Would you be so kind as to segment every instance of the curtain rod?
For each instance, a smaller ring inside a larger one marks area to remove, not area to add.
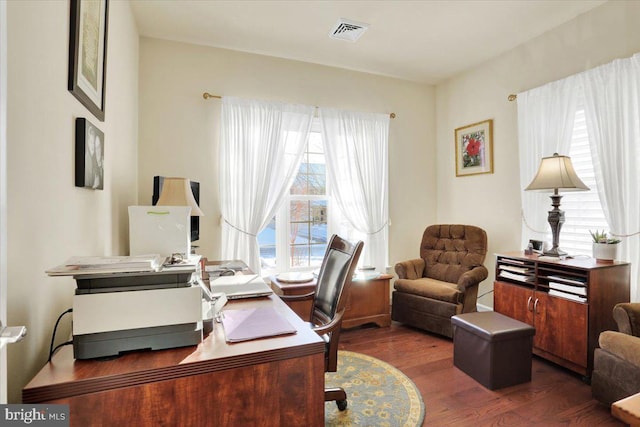
[[[204,92],[203,94],[203,98],[206,100],[211,98],[222,99],[222,96],[216,95],[211,94],[207,92]],[[389,114],[390,118],[392,119],[396,118],[396,114],[392,112],[392,113]],[[318,108],[317,106],[316,108]]]

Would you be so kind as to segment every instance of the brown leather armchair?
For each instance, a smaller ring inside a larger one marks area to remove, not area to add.
[[[479,227],[468,225],[445,225],[430,225],[424,232],[420,248],[420,258],[398,263],[394,266],[399,279],[395,280],[392,298],[392,319],[409,325],[449,337],[453,335],[451,317],[457,314],[475,312],[479,283],[488,277],[488,271],[483,264],[487,250],[487,236],[485,231]]]
[[[592,392],[593,397],[604,404],[609,405],[616,401],[640,392],[640,303],[620,303],[613,308],[613,315],[618,327],[618,331],[603,331],[599,337],[599,348],[596,348],[594,355],[594,367],[591,378]]]

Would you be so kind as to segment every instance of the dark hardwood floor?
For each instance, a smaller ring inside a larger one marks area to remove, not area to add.
[[[342,331],[339,348],[369,355],[384,361],[398,368],[414,382],[420,391],[425,404],[424,426],[624,426],[610,414],[609,409],[592,398],[590,386],[581,380],[580,376],[534,356],[531,382],[494,391],[488,390],[453,365],[453,342],[449,339],[398,324],[394,322],[389,328],[365,327]]]

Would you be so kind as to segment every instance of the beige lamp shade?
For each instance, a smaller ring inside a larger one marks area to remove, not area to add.
[[[187,206],[191,207],[191,216],[204,216],[204,213],[200,209],[193,196],[191,188],[190,180],[185,178],[171,177],[167,177],[163,180],[161,193],[156,205],[163,206]]]
[[[525,189],[525,191],[532,190],[553,190],[562,189],[565,191],[585,191],[590,189],[581,180],[577,175],[569,157],[555,153],[550,157],[543,157],[536,175],[532,181]]]

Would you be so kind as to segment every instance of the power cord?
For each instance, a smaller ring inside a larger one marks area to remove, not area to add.
[[[67,341],[53,348],[56,333],[59,323],[63,316],[74,311],[73,310],[72,308],[69,308],[59,316],[55,324],[53,331],[50,345],[50,349],[49,353],[48,362],[51,362],[52,357],[55,351],[59,349],[61,347],[65,345],[68,345],[73,343],[73,341]]]
[[[492,289],[478,296],[477,299],[479,299],[495,291]]]

